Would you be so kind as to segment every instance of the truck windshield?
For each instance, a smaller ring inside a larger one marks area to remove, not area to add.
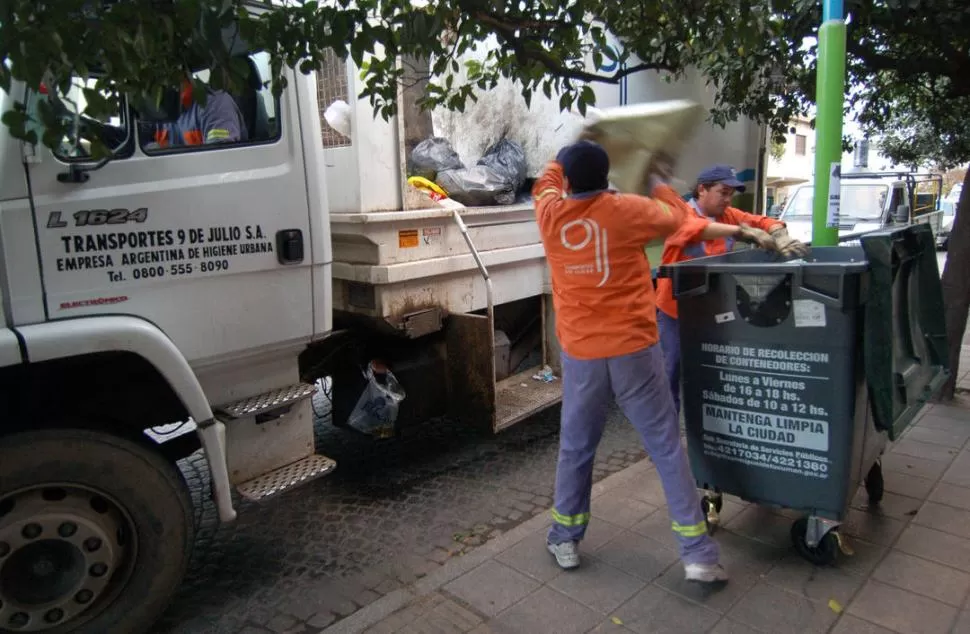
[[[886,185],[874,184],[859,184],[843,183],[841,189],[841,196],[840,215],[844,218],[860,221],[881,221],[886,198],[889,194],[890,187]],[[789,202],[781,217],[786,220],[807,219],[812,219],[814,190],[812,186],[801,186],[796,191]]]

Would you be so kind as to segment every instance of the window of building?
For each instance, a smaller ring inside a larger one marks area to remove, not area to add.
[[[796,134],[795,137],[795,154],[801,156],[806,155],[807,141],[806,135]]]

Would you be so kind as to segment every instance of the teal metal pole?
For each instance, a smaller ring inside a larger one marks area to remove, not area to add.
[[[842,130],[845,87],[846,33],[842,0],[823,0],[823,21],[819,28],[816,100],[816,147],[814,189],[812,246],[833,246],[838,244],[838,232],[840,204],[840,183],[842,148]]]

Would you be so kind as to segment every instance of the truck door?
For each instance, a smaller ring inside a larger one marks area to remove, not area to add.
[[[200,144],[176,145],[171,134],[168,147],[159,147],[155,124],[139,124],[124,103],[103,129],[102,137],[111,150],[111,161],[73,181],[67,172],[71,164],[90,166],[95,163],[88,147],[66,138],[55,153],[38,147],[39,162],[29,168],[48,320],[119,312],[147,318],[168,334],[190,362],[229,358],[244,351],[308,340],[312,333],[311,266],[308,207],[296,100],[292,84],[278,102],[256,75],[240,95],[231,95],[242,120],[241,133],[222,125],[213,135],[197,129],[199,122],[186,122],[184,140],[206,141]],[[76,79],[68,94],[58,94],[55,88],[28,98],[28,108],[37,109],[43,101],[56,102],[58,116],[73,116],[93,80]],[[253,73],[266,68],[268,55],[259,52],[245,57]],[[205,81],[206,69],[196,75]]]

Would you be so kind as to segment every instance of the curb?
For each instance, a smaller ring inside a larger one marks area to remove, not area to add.
[[[377,624],[389,616],[410,604],[436,592],[442,587],[514,546],[530,535],[548,525],[548,514],[543,512],[458,558],[452,560],[417,581],[409,587],[393,591],[338,622],[322,630],[321,634],[357,634]],[[593,485],[592,494],[593,499],[653,470],[653,463],[645,457],[639,461]]]

